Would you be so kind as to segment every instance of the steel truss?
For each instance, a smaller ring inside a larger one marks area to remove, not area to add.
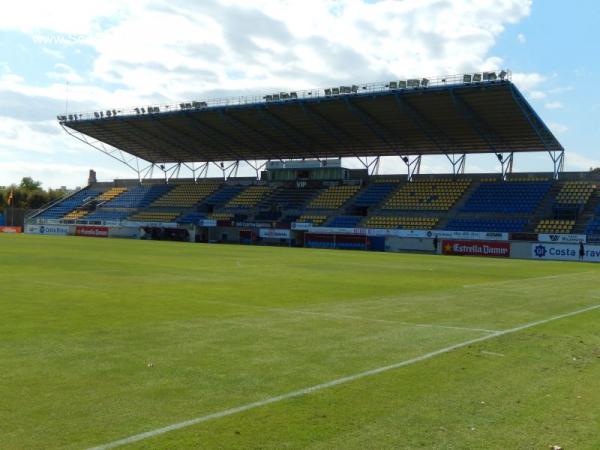
[[[422,155],[418,155],[411,160],[409,156],[402,156],[401,158],[407,168],[407,176],[408,181],[413,181],[414,176],[420,174],[420,169],[421,165]]]
[[[466,154],[445,154],[446,157],[451,164],[452,165],[453,175],[464,174],[465,172],[466,158]]]

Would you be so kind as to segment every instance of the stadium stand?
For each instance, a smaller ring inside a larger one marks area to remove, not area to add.
[[[84,204],[98,196],[100,192],[87,188],[73,194],[40,214],[38,217],[42,219],[61,219],[74,210],[84,205]]]
[[[207,180],[196,183],[183,183],[175,186],[175,187],[152,203],[151,207],[185,208],[189,208],[205,199],[216,191],[221,186],[222,182],[221,180]]]
[[[127,188],[123,187],[113,187],[99,195],[96,199],[99,202],[106,202],[111,200],[118,196],[127,191]]]
[[[144,222],[174,222],[177,217],[181,214],[178,212],[168,212],[147,210],[141,212],[135,213],[127,219],[131,221]]]
[[[575,224],[575,220],[564,220],[548,219],[544,219],[539,222],[535,230],[536,233],[560,233],[567,234],[571,233],[573,228]]]
[[[391,216],[373,216],[366,219],[363,225],[368,228],[395,229],[415,229],[430,230],[435,227],[439,220],[438,218],[432,217],[413,217]]]
[[[327,215],[322,215],[302,214],[296,221],[296,222],[303,223],[311,223],[315,226],[319,226],[323,224],[327,219]]]
[[[497,213],[507,213],[512,214],[519,213],[532,214],[540,204],[550,189],[552,184],[550,180],[536,181],[522,181],[518,179],[511,181],[491,181],[484,179],[469,198],[462,209],[463,212],[478,213],[482,212]]]
[[[180,216],[177,220],[178,223],[185,224],[192,224],[196,225],[200,223],[201,220],[205,220],[207,218],[206,214],[195,211],[194,211],[183,214],[181,217]]]
[[[528,219],[514,219],[493,218],[489,219],[450,219],[444,228],[450,231],[465,231],[488,232],[520,232],[524,231],[528,225],[529,221]]]
[[[273,191],[273,187],[269,186],[250,186],[229,201],[224,207],[228,209],[249,209],[254,207],[265,197]]]
[[[149,206],[152,202],[169,191],[172,187],[171,185],[163,184],[156,184],[158,185],[144,186],[136,186],[117,196],[102,205],[103,208],[141,208]]]
[[[225,186],[219,189],[205,199],[201,204],[221,205],[226,203],[241,192],[245,188],[242,186],[237,186]]]
[[[363,218],[364,217],[358,216],[337,216],[331,220],[331,222],[327,225],[328,227],[347,228],[356,228]]]
[[[382,201],[396,189],[398,185],[397,183],[379,182],[375,182],[370,184],[357,195],[353,204],[356,207],[369,207],[377,205]]]
[[[331,186],[321,193],[313,200],[309,204],[307,208],[310,209],[320,209],[327,210],[338,209],[343,205],[360,190],[360,186],[356,185],[341,185],[337,186]]]
[[[207,218],[219,221],[229,221],[233,220],[234,216],[234,214],[230,213],[211,213]]]
[[[389,198],[383,206],[383,209],[392,210],[417,210],[446,211],[453,207],[458,200],[465,192],[472,180],[465,178],[458,179],[446,178],[436,178],[434,179],[419,179],[413,182],[399,187]]]

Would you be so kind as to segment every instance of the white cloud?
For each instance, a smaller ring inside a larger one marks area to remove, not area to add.
[[[548,109],[562,109],[563,107],[563,106],[562,102],[558,101],[556,101],[546,102],[545,107]]]
[[[596,158],[592,159],[578,152],[570,151],[566,153],[565,160],[565,165],[567,170],[576,171],[586,171],[592,168],[600,167],[600,159]],[[594,152],[594,154],[598,154],[600,152]]]
[[[554,132],[558,134],[562,134],[566,133],[569,129],[566,125],[560,123],[554,122],[548,122],[548,127]]]
[[[517,39],[521,44],[525,44],[527,40],[524,34],[520,33],[517,35]]]
[[[11,108],[0,106],[0,114],[21,120],[28,115],[28,100],[38,105],[35,117],[46,121],[63,112],[66,93],[64,82],[69,80],[69,100],[71,107],[88,110],[123,107],[151,102],[157,103],[264,92],[280,89],[300,89],[349,82],[384,81],[391,77],[431,76],[502,68],[504,61],[490,52],[507,24],[515,24],[531,13],[531,0],[482,1],[390,0],[368,3],[355,0],[204,0],[200,2],[185,0],[143,0],[125,3],[115,0],[93,2],[21,0],[4,9],[0,18],[0,30],[20,31],[32,37],[32,43],[61,62],[51,67],[35,67],[39,73],[47,74],[48,84],[31,84],[21,75],[0,70],[0,100],[8,98]],[[542,92],[537,88],[545,79],[541,74],[513,74],[513,81],[526,92]],[[67,57],[67,47],[92,56],[91,66],[85,71]],[[63,136],[48,141],[46,147],[58,151],[78,144]],[[32,152],[40,152],[41,141],[36,136],[29,145]],[[17,148],[24,143],[16,138],[2,142],[8,147]],[[20,131],[32,126],[26,120]],[[23,130],[17,138],[28,140]]]

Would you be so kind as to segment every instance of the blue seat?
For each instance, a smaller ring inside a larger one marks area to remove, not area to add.
[[[364,217],[360,216],[337,216],[331,221],[327,227],[343,228],[356,228],[360,222]]]

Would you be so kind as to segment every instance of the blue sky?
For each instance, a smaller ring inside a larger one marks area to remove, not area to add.
[[[268,92],[272,90],[314,88],[350,81],[369,82],[384,81],[391,77],[430,76],[505,68],[513,70],[514,80],[567,150],[566,170],[586,170],[591,166],[600,166],[600,95],[597,88],[600,65],[600,6],[596,1],[520,0],[405,0],[401,1],[319,0],[202,0],[157,0],[85,2],[66,0],[50,2],[23,0],[5,5],[0,20],[0,186],[19,181],[24,176],[32,176],[48,187],[83,185],[90,168],[96,169],[101,180],[134,176],[132,171],[63,133],[54,118],[68,107],[71,112],[144,104]],[[551,170],[549,158],[539,155],[519,155],[515,162],[517,171]],[[475,172],[499,170],[493,157],[473,156],[467,160],[467,171]],[[443,158],[425,158],[422,171],[445,172],[450,168]],[[396,159],[385,160],[382,171],[401,172],[402,164]]]

